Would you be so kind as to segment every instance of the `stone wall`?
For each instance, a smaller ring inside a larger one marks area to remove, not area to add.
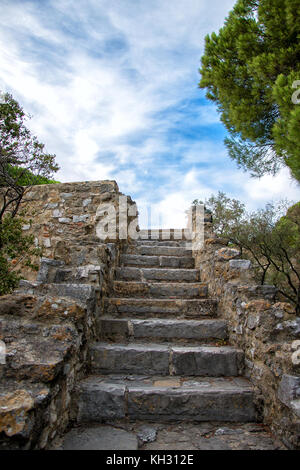
[[[255,386],[258,406],[261,411],[261,418],[289,448],[300,448],[300,318],[296,316],[294,308],[289,304],[276,301],[276,290],[274,286],[256,284],[250,261],[239,258],[241,252],[229,246],[226,240],[215,237],[211,231],[211,224],[206,225],[205,243],[203,249],[194,252],[196,266],[200,268],[202,282],[207,282],[210,295],[218,300],[219,316],[228,321],[229,343],[245,351],[245,373],[251,380]]]
[[[119,223],[119,199],[122,195],[114,181],[101,181],[97,182],[71,183],[33,187],[26,195],[23,206],[27,213],[28,225],[24,226],[24,232],[34,234],[37,246],[43,246],[43,256],[39,263],[39,271],[20,283],[20,288],[11,295],[0,297],[0,341],[6,346],[5,363],[0,364],[0,449],[46,449],[55,438],[65,431],[71,418],[70,403],[74,385],[86,374],[88,345],[99,337],[98,321],[102,311],[104,298],[109,295],[122,244],[131,241],[108,238],[104,241],[99,239],[97,232],[98,223],[104,216],[100,209],[114,205],[116,217],[116,229]],[[135,203],[128,197],[128,207],[132,209]],[[136,222],[132,214],[127,220],[128,224]]]

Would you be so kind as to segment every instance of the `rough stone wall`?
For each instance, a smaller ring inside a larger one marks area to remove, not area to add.
[[[97,224],[103,217],[98,213],[101,206],[113,204],[118,218],[119,212],[118,208],[120,193],[116,181],[103,181],[71,183],[41,185],[32,187],[25,195],[22,205],[26,212],[26,217],[30,222],[24,226],[25,233],[34,233],[36,245],[43,248],[43,257],[64,261],[67,264],[82,265],[85,261],[86,250],[82,247],[87,246],[101,246],[97,233]],[[104,243],[115,242],[117,240],[107,238]],[[135,204],[128,196],[128,206]],[[129,222],[135,217],[130,216]],[[34,273],[31,280],[35,279]]]
[[[77,380],[85,374],[88,343],[96,336],[96,324],[93,306],[93,291],[90,290],[90,305],[65,297],[49,295],[16,294],[0,297],[0,339],[6,343],[6,363],[0,366],[0,449],[43,449],[61,432],[65,431],[70,418],[70,405],[72,390]]]
[[[255,386],[258,406],[260,408],[263,421],[270,426],[277,435],[290,448],[300,449],[300,318],[296,316],[294,309],[290,304],[276,301],[276,290],[274,286],[257,285],[254,279],[250,260],[239,259],[240,254],[238,250],[229,247],[227,241],[216,237],[212,234],[210,224],[206,224],[206,230],[205,241],[203,249],[194,252],[196,266],[200,268],[201,280],[208,283],[209,294],[218,300],[219,315],[228,321],[229,343],[245,351],[245,375],[249,377]]]
[[[46,449],[55,438],[64,432],[72,418],[70,405],[74,384],[86,374],[88,345],[99,336],[98,320],[102,311],[103,299],[109,294],[115,269],[118,264],[120,248],[127,240],[108,239],[104,242],[97,237],[97,225],[103,216],[99,212],[99,205],[114,205],[118,223],[120,193],[114,181],[71,183],[33,187],[27,194],[23,205],[31,222],[23,229],[28,233],[34,233],[37,245],[45,247],[38,271],[29,281],[21,281],[20,287],[13,295],[0,297],[0,339],[6,347],[5,363],[0,364],[0,449]],[[134,220],[135,216],[129,216],[128,224]],[[134,204],[129,197],[128,202],[129,208]]]

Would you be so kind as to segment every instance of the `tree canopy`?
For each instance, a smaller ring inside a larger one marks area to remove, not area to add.
[[[216,103],[223,122],[230,135],[225,140],[230,156],[242,168],[250,171],[253,176],[261,176],[267,173],[275,174],[284,164],[289,167],[293,176],[300,182],[300,105],[299,101],[300,77],[300,0],[238,0],[218,34],[214,33],[205,37],[205,49],[200,70],[201,78],[199,86],[207,89],[206,97]]]
[[[12,216],[17,214],[19,206],[27,188],[32,185],[39,184],[46,181],[48,182],[53,173],[58,170],[58,166],[55,162],[55,156],[44,152],[44,144],[40,143],[36,137],[32,135],[29,129],[25,125],[26,115],[19,103],[9,94],[7,93],[1,96],[0,107],[0,187],[6,188],[2,192],[2,199],[0,209],[0,222],[8,211]]]
[[[32,185],[50,183],[55,182],[50,179],[53,173],[58,170],[58,166],[55,162],[55,156],[44,152],[44,144],[40,143],[25,125],[26,115],[19,103],[9,94],[1,95],[0,106],[0,295],[10,292],[17,286],[20,277],[17,270],[21,265],[36,268],[31,259],[40,254],[40,250],[35,247],[33,235],[24,235],[22,228],[25,223],[24,214],[20,212],[21,203],[26,192]]]
[[[254,211],[250,213],[246,211],[244,204],[237,200],[229,198],[223,192],[219,192],[217,196],[212,195],[209,199],[205,200],[205,206],[212,211],[213,230],[219,236],[227,238],[231,243],[240,248],[241,256],[251,260],[253,265],[257,281],[262,284],[268,283],[276,286],[281,297],[295,306],[296,312],[300,315],[300,263],[299,259],[300,245],[300,202],[288,207],[290,203],[284,200],[276,204],[272,203],[267,204],[265,208]]]

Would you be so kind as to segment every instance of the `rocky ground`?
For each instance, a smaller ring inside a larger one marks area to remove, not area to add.
[[[112,425],[98,425],[86,427],[82,426],[71,429],[61,441],[57,441],[52,449],[69,450],[168,450],[190,450],[194,451],[201,450],[286,450],[285,446],[277,440],[266,426],[260,424],[212,423],[178,423],[174,424],[166,423],[136,422],[132,423],[119,422]]]

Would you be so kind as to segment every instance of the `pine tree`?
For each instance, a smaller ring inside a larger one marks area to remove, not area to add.
[[[216,103],[223,122],[230,135],[225,140],[230,156],[242,168],[250,171],[253,176],[261,176],[266,173],[276,174],[279,168],[286,165],[290,168],[293,176],[300,182],[300,91],[300,81],[300,50],[300,0],[238,0],[218,34],[213,33],[205,38],[205,52],[202,58],[200,88],[206,88],[208,98]]]

